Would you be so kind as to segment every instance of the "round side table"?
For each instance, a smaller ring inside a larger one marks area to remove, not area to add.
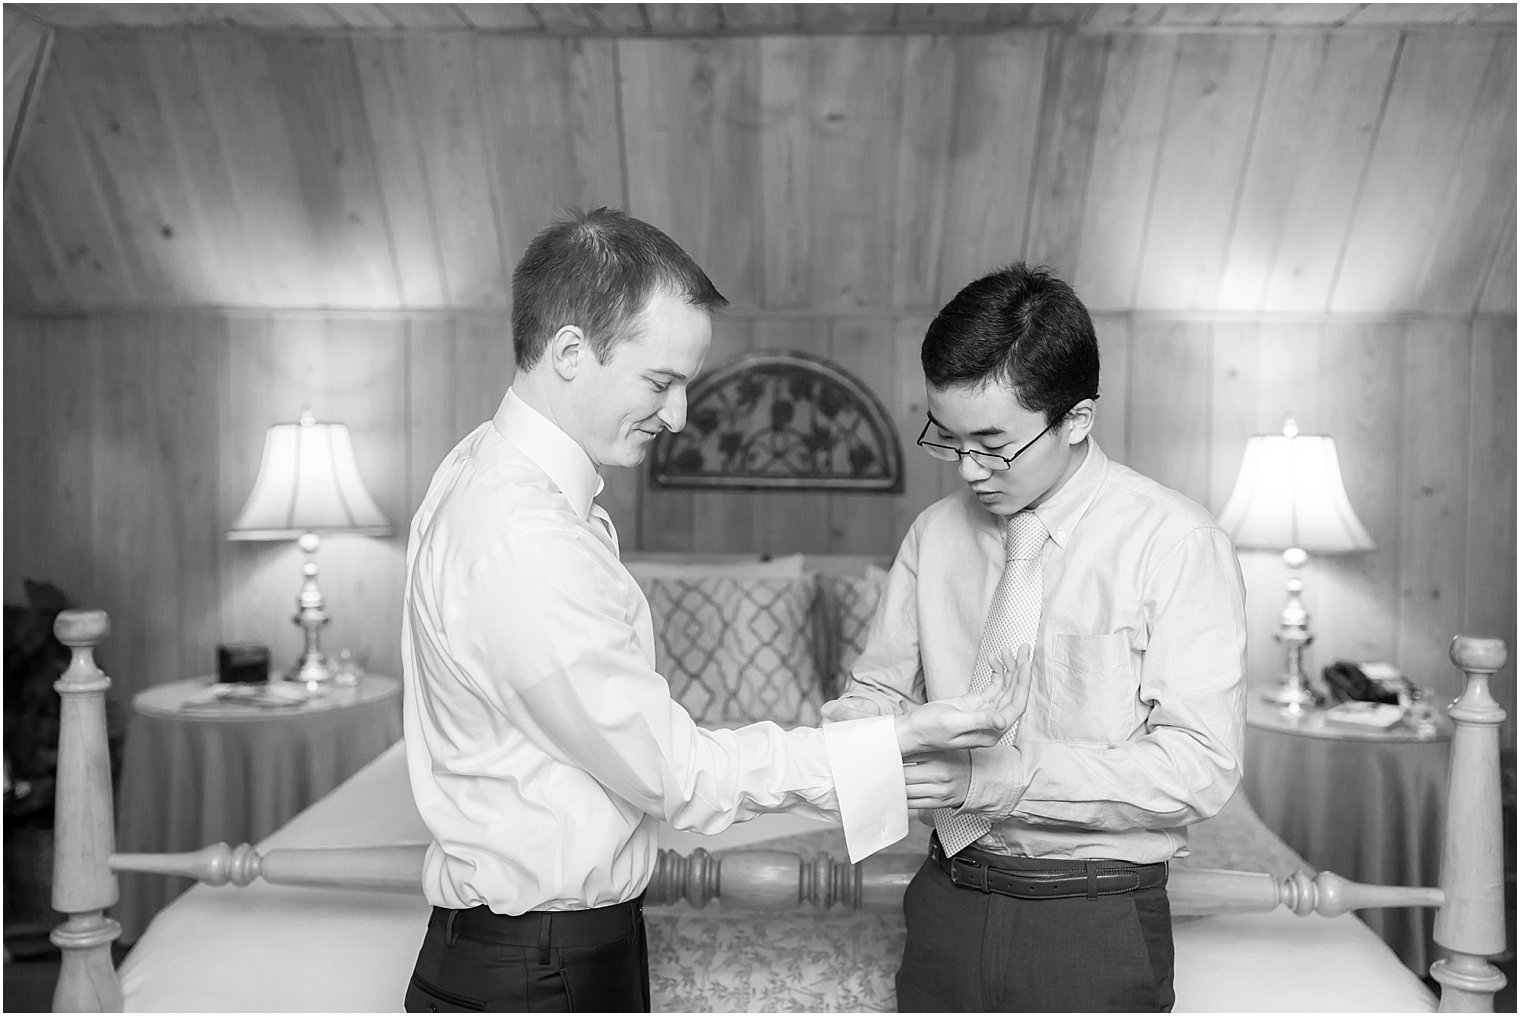
[[[1451,722],[1442,714],[1434,730],[1421,734],[1400,725],[1386,730],[1343,728],[1326,723],[1322,709],[1293,714],[1253,696],[1248,705],[1244,783],[1248,799],[1267,826],[1318,870],[1328,870],[1358,882],[1387,885],[1434,886],[1438,883],[1449,768]],[[1431,937],[1435,912],[1420,908],[1358,910],[1356,915],[1378,933],[1414,972],[1425,978],[1438,953]]]
[[[134,697],[118,804],[117,852],[192,852],[212,843],[257,843],[359,770],[401,736],[400,683],[393,678],[367,675],[354,685],[337,687],[294,704],[261,704],[217,698],[210,676],[157,685]],[[187,879],[140,873],[120,874],[120,900],[113,914],[123,927],[122,941],[135,941],[155,913],[194,883]],[[275,694],[299,686],[273,680],[269,686]]]

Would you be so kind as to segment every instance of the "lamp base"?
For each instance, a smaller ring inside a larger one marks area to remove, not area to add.
[[[317,690],[319,686],[332,682],[336,675],[323,655],[319,653],[303,656],[284,676],[284,680],[303,684],[310,690]]]
[[[1275,687],[1264,691],[1263,698],[1267,701],[1282,707],[1285,711],[1295,713],[1314,708],[1318,703],[1318,696],[1306,683],[1296,680],[1289,680]]]

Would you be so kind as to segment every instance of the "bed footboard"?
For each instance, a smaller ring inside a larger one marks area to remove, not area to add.
[[[419,892],[424,845],[257,851],[254,847],[218,844],[198,852],[179,854],[115,854],[103,695],[110,682],[93,663],[92,647],[108,632],[108,619],[101,611],[65,611],[54,630],[73,653],[72,665],[56,685],[62,697],[53,905],[69,919],[52,934],[65,955],[54,1003],[55,1011],[119,1011],[124,1001],[109,956],[120,927],[103,913],[118,899],[114,871],[144,871],[187,876],[212,885],[246,885],[258,879],[277,884],[398,892]],[[1434,964],[1432,974],[1442,985],[1442,1012],[1492,1012],[1494,994],[1506,980],[1485,958],[1505,949],[1503,858],[1499,787],[1498,730],[1506,716],[1489,691],[1489,679],[1508,659],[1502,641],[1460,636],[1453,640],[1450,658],[1468,675],[1464,694],[1449,710],[1456,724],[1440,887],[1386,887],[1355,884],[1329,872],[1278,879],[1262,873],[1178,869],[1172,873],[1169,890],[1174,914],[1203,915],[1288,909],[1297,914],[1333,916],[1366,907],[1437,906],[1435,937],[1453,956]],[[917,854],[878,855],[858,864],[771,850],[738,850],[716,857],[699,848],[687,856],[662,849],[646,899],[653,904],[685,901],[698,908],[719,897],[730,906],[769,909],[819,908],[896,909],[923,856]]]

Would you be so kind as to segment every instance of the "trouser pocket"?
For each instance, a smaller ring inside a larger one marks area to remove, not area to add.
[[[405,1011],[415,1013],[458,1012],[485,1012],[485,1001],[440,988],[414,973],[410,979],[404,1002]]]

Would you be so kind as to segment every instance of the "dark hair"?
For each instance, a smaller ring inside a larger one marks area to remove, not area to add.
[[[662,288],[697,307],[714,311],[728,303],[693,259],[664,232],[620,210],[603,207],[591,211],[567,210],[533,238],[513,272],[511,323],[516,364],[520,370],[534,367],[554,334],[565,325],[581,327],[599,362],[605,362],[614,344],[630,336],[630,324],[657,288]]]
[[[1042,413],[1048,424],[1084,398],[1097,398],[1099,389],[1099,354],[1096,336],[1087,310],[1073,290],[1044,267],[1031,268],[1019,261],[968,284],[943,308],[928,328],[921,350],[921,363],[927,382],[936,388],[997,382],[1013,387],[1018,402],[1028,411]]]

